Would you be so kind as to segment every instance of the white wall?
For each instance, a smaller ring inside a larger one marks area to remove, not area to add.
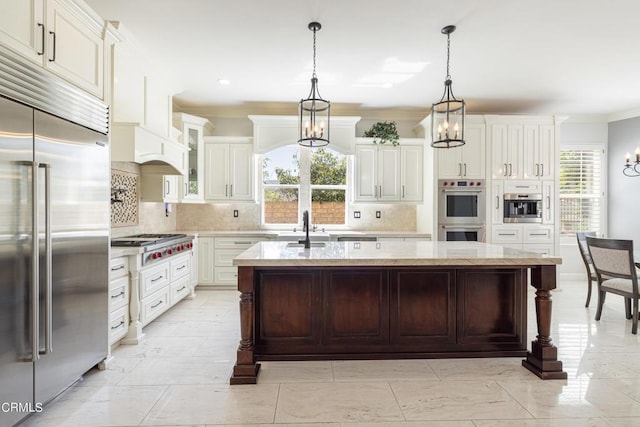
[[[635,148],[640,146],[640,117],[638,117],[609,123],[608,134],[609,146],[608,169],[609,173],[608,188],[609,193],[608,216],[608,238],[634,239],[634,246],[635,250],[640,250],[640,177],[625,177],[622,172],[626,152],[630,153],[633,161]]]
[[[560,148],[564,145],[571,144],[607,143],[608,127],[608,123],[603,120],[592,122],[576,122],[568,121],[560,125]],[[560,255],[564,261],[557,269],[561,279],[570,280],[586,280],[586,272],[575,238],[565,238],[560,240]]]

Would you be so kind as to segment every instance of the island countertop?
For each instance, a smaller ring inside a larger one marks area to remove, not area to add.
[[[312,242],[317,245],[305,250],[302,246],[294,246],[287,242],[259,242],[233,259],[233,265],[238,266],[365,266],[447,266],[502,265],[517,266],[554,265],[561,264],[562,260],[560,257],[549,256],[505,247],[498,245],[476,242],[412,241],[364,242]]]

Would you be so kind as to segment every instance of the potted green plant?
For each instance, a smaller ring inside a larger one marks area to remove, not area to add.
[[[373,142],[383,144],[390,142],[395,146],[399,144],[399,137],[395,120],[390,122],[385,121],[383,122],[378,122],[372,125],[370,129],[364,133],[364,137],[371,137],[375,138]]]

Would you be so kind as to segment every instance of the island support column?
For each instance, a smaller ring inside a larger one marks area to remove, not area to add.
[[[256,384],[260,365],[255,363],[254,350],[254,311],[254,306],[255,302],[254,295],[255,290],[254,283],[254,271],[253,267],[238,267],[238,289],[240,292],[240,326],[241,338],[237,352],[237,360],[230,380],[230,384]]]
[[[532,341],[532,346],[531,351],[527,353],[527,359],[522,361],[522,365],[538,376],[542,379],[567,379],[567,373],[562,370],[562,362],[557,359],[557,349],[552,343],[550,335],[552,307],[551,294],[551,290],[556,288],[556,265],[539,265],[531,269],[531,279],[532,285],[536,290],[535,304],[538,334],[535,341]]]

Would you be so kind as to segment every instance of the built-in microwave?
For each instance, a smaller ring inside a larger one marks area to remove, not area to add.
[[[483,180],[438,180],[438,225],[484,225],[485,219],[485,184]]]
[[[504,205],[503,210],[504,214],[503,223],[542,223],[542,195],[537,193],[509,193],[504,195]]]

